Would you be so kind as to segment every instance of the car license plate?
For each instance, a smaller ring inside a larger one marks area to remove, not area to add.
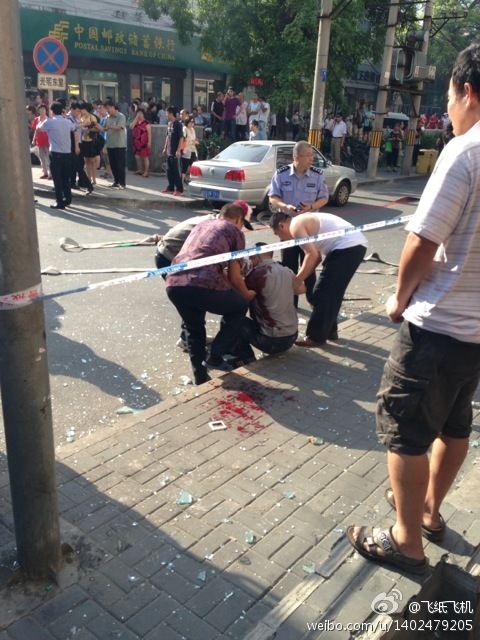
[[[209,199],[219,199],[220,197],[220,191],[218,190],[202,189],[202,193],[201,191],[203,197]]]

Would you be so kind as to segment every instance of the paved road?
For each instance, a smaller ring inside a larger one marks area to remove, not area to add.
[[[56,442],[63,443],[68,432],[75,432],[69,438],[78,440],[83,434],[103,429],[126,418],[116,412],[125,406],[138,410],[151,406],[168,396],[185,392],[184,377],[191,375],[188,359],[175,345],[179,327],[178,317],[166,297],[164,282],[160,278],[57,299],[45,304]],[[153,248],[144,247],[65,253],[59,247],[59,238],[70,237],[82,243],[141,238],[154,232],[163,232],[177,222],[203,209],[167,208],[163,210],[118,208],[114,210],[97,206],[77,205],[67,212],[59,212],[49,209],[50,200],[40,198],[37,208],[37,220],[40,239],[42,269],[51,265],[60,269],[148,267],[153,266]],[[406,197],[417,198],[425,182],[416,180],[407,182],[403,187],[399,184],[381,185],[358,191],[344,210],[330,209],[357,224],[413,213],[415,202],[405,202]],[[385,268],[369,262],[362,267],[361,272],[375,271],[383,273],[359,273],[349,289],[342,313],[349,317],[375,306],[387,297],[395,278],[385,274]],[[369,233],[370,249],[389,261],[396,262],[404,239],[402,227]],[[103,274],[44,277],[44,290],[50,292],[117,277]],[[255,231],[255,241],[272,241],[270,230]],[[207,327],[211,336],[215,332],[217,321],[210,317]],[[0,450],[5,447],[0,439]],[[246,243],[252,243],[250,234]]]

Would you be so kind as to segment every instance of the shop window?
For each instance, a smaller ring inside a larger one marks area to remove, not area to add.
[[[199,79],[195,79],[194,86],[194,104],[202,106],[206,110],[210,110],[207,109],[209,96],[214,93],[214,85],[213,81],[209,80]]]
[[[162,100],[169,104],[171,96],[171,80],[168,78],[154,77],[144,76],[143,81],[143,99],[148,100],[153,97],[156,100]]]

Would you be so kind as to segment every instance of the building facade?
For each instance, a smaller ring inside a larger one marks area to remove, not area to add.
[[[166,19],[158,23],[149,20],[136,8],[134,0],[119,0],[115,2],[101,2],[86,0],[80,3],[57,0],[53,7],[45,2],[23,0],[20,13],[26,89],[34,90],[37,85],[38,72],[34,64],[33,53],[36,43],[44,37],[53,37],[62,42],[68,52],[69,62],[65,72],[67,88],[65,92],[53,91],[54,98],[77,96],[90,100],[110,97],[117,101],[154,98],[178,106],[189,108],[198,104],[208,106],[216,91],[225,87],[228,68],[201,52],[198,38],[185,45],[181,43],[177,33]]]

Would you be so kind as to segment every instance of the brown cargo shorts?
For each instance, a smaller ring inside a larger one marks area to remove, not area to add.
[[[377,396],[376,424],[379,441],[392,451],[409,455],[420,455],[426,453],[433,441],[440,435],[456,438],[468,438],[471,432],[472,416],[472,399],[480,379],[480,344],[463,342],[446,335],[431,332],[404,321],[397,335],[389,357],[386,363]]]

